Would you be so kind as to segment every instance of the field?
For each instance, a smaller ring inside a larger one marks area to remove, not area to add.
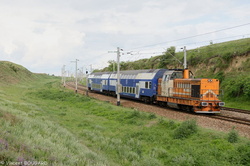
[[[16,163],[31,162],[40,162],[40,164],[55,165],[133,165],[153,166],[162,165],[248,165],[250,162],[250,143],[249,139],[239,137],[237,133],[234,129],[229,133],[221,133],[214,131],[203,129],[197,126],[195,121],[191,119],[183,122],[179,122],[159,117],[154,114],[140,112],[134,109],[118,107],[105,102],[98,101],[92,98],[86,97],[63,88],[60,84],[60,78],[42,75],[36,75],[29,79],[15,84],[1,84],[0,90],[0,165]]]

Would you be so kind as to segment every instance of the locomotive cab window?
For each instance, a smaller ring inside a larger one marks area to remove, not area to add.
[[[172,80],[178,78],[183,78],[183,73],[181,72],[176,72],[172,73],[172,74],[170,78]]]

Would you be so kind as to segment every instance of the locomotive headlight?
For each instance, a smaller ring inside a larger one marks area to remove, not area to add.
[[[208,103],[206,102],[201,102],[201,106],[208,106]]]
[[[219,102],[218,105],[221,106],[225,106],[225,102]]]

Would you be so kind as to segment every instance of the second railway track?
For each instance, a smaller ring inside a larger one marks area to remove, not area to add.
[[[243,118],[235,117],[220,115],[216,115],[212,116],[205,116],[213,119],[217,119],[230,122],[241,124],[245,125],[250,126],[250,120]]]
[[[228,111],[241,113],[246,114],[250,114],[250,110],[245,110],[233,108],[225,107],[221,107],[224,109],[222,110]]]

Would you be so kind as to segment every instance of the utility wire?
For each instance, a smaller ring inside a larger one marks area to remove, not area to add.
[[[141,47],[132,48],[131,50],[133,50],[141,48],[150,47],[159,45],[167,43],[169,43],[182,40],[193,38],[200,36],[204,36],[205,35],[214,33],[227,30],[236,28],[244,26],[250,25],[250,23],[245,23],[247,24],[243,24],[235,26],[222,29],[214,31],[201,34],[196,35],[183,38],[172,40],[164,42],[154,44],[150,45],[141,46]]]
[[[217,43],[213,43],[213,44],[213,45],[210,45],[214,47],[215,46],[214,44],[217,44],[219,43],[215,42],[223,39],[228,39],[242,36],[246,37],[250,35],[250,34],[243,34],[241,35],[234,36],[221,38],[216,39],[212,39],[198,42],[188,43],[184,44],[180,44],[180,45],[174,47],[182,47],[184,45],[189,46],[187,45],[192,45],[200,43],[206,43],[212,41]],[[139,59],[138,58],[142,55],[147,54],[151,54],[154,55],[152,54],[156,55],[155,54],[159,55],[163,54],[164,51],[160,52],[154,51],[150,52],[150,51],[145,52],[139,51],[131,51],[130,54],[131,58],[128,59],[133,60]],[[206,45],[197,47],[196,48],[192,48],[191,50],[200,48],[201,47],[207,46],[207,43]],[[218,47],[222,48],[221,46]],[[212,49],[215,50],[215,48]],[[232,46],[235,47],[237,46]],[[136,53],[133,53],[134,52]]]

